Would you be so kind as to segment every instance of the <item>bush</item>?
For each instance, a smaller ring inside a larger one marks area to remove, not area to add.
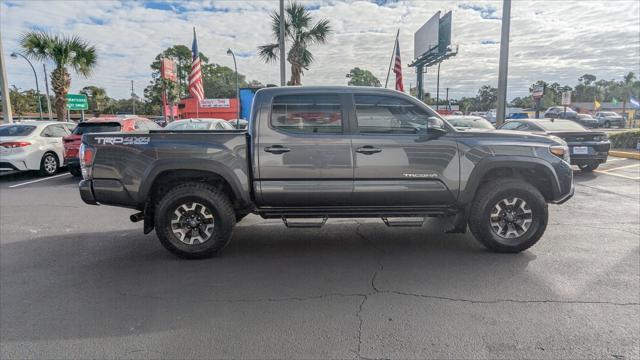
[[[640,140],[640,129],[635,129],[637,130],[632,130],[628,131],[609,134],[609,139],[611,143],[612,148],[629,149],[636,149],[637,145]]]

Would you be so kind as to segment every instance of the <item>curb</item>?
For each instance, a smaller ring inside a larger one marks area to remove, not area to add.
[[[611,150],[610,150],[609,153],[610,156],[620,157],[622,158],[635,159],[640,160],[640,152],[634,151]]]

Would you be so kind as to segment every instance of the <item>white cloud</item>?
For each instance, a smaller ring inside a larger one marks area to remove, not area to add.
[[[263,64],[257,55],[257,46],[273,41],[268,14],[277,8],[277,1],[219,1],[156,3],[108,1],[1,1],[0,6],[0,26],[7,63],[9,82],[23,88],[33,88],[33,75],[24,60],[7,57],[18,45],[20,34],[36,28],[56,33],[79,35],[96,46],[100,57],[98,67],[88,80],[73,76],[72,92],[90,84],[104,86],[112,97],[129,97],[131,80],[135,80],[135,90],[139,95],[150,80],[149,64],[160,51],[174,44],[191,45],[193,25],[197,30],[200,50],[216,63],[232,66],[232,59],[224,53],[229,47],[242,56],[237,59],[240,72],[264,83],[279,83],[278,64]],[[473,96],[481,85],[497,83],[500,30],[501,1],[440,1],[392,2],[336,1],[303,1],[312,11],[314,19],[328,18],[334,30],[327,45],[312,46],[316,60],[302,80],[305,85],[327,85],[346,84],[345,74],[355,65],[370,70],[384,82],[395,33],[399,28],[405,86],[415,82],[415,71],[407,66],[413,53],[413,34],[436,10],[453,11],[453,43],[459,44],[459,54],[441,64],[441,89],[450,88],[450,97]],[[636,1],[596,2],[559,1],[535,2],[512,2],[509,78],[509,98],[526,95],[529,84],[540,79],[574,85],[581,74],[591,73],[605,79],[620,78],[628,71],[640,72],[640,4]],[[425,79],[426,91],[435,93],[435,67],[429,69]]]

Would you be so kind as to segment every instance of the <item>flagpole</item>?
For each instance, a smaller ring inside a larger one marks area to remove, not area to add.
[[[385,88],[387,88],[389,76],[390,74],[390,70],[392,66],[394,59],[399,36],[399,30],[398,28],[396,37],[395,39],[390,62],[389,66],[388,71],[385,82]]]

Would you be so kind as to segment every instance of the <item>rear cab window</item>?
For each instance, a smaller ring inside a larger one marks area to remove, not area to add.
[[[311,134],[343,134],[343,110],[341,104],[341,100],[339,95],[324,94],[308,94],[306,95],[287,95],[277,96],[273,98],[270,122],[270,126],[274,129],[290,133]]]

